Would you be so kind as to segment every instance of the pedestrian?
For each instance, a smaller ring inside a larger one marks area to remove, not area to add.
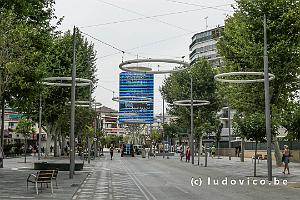
[[[180,150],[180,159],[182,162],[182,160],[184,156],[184,152],[182,147],[181,146],[179,152]]]
[[[35,144],[33,147],[33,152],[34,156],[36,156],[37,148],[37,146]]]
[[[3,163],[4,153],[1,146],[0,147],[0,168],[3,168]]]
[[[214,145],[211,147],[211,157],[214,158],[215,157],[216,149]]]
[[[190,162],[190,149],[191,148],[187,147],[186,152],[186,162]]]
[[[282,158],[282,162],[284,162],[284,169],[283,174],[285,174],[286,169],[289,175],[290,174],[289,167],[289,159],[291,156],[290,151],[287,145],[284,145],[283,155]]]
[[[53,150],[53,146],[51,144],[50,148],[50,152],[51,154]]]
[[[29,149],[30,154],[31,154],[33,149],[32,145],[29,145],[28,149]]]
[[[114,148],[112,143],[110,147],[109,150],[110,148],[110,153],[111,159],[112,161],[113,156],[113,152]]]
[[[42,155],[44,155],[45,151],[45,149],[46,148],[42,147],[41,150]]]

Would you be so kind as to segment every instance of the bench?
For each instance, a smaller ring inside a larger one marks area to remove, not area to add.
[[[47,184],[47,188],[49,183],[51,187],[51,192],[53,195],[53,189],[52,180],[55,180],[56,182],[56,187],[57,185],[57,180],[58,170],[41,170],[34,174],[30,174],[27,179],[27,192],[28,190],[28,183],[32,183],[35,184],[36,193],[38,194],[38,185],[40,182],[41,186],[41,190],[42,188],[42,184]]]

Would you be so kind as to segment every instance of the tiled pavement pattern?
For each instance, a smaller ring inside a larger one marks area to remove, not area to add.
[[[6,200],[15,199],[19,200],[24,199],[39,199],[43,200],[56,199],[63,200],[72,199],[73,195],[86,177],[87,177],[88,171],[77,172],[73,179],[69,179],[69,172],[64,172],[60,171],[57,178],[58,187],[57,189],[54,183],[53,186],[54,193],[51,195],[51,189],[44,186],[41,192],[39,184],[39,195],[37,195],[33,183],[29,184],[28,192],[26,186],[26,182],[28,175],[35,172],[32,168],[32,164],[36,161],[36,158],[30,157],[28,159],[28,163],[24,163],[24,158],[5,159],[5,163],[4,168],[0,170],[0,200]]]
[[[92,174],[89,175],[77,192],[73,197],[73,199],[81,200],[92,199],[120,199],[141,200],[146,199],[142,187],[138,182],[137,178],[129,170],[125,165],[126,161],[117,158],[111,161],[107,160],[104,162],[98,162]]]

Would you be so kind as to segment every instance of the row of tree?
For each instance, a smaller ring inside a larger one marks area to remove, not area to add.
[[[54,140],[54,149],[55,155],[58,155],[57,149],[58,144],[62,147],[66,146],[66,138],[69,134],[70,126],[70,108],[69,103],[71,95],[71,87],[46,86],[42,84],[43,78],[52,77],[71,77],[73,52],[72,46],[74,38],[70,31],[63,33],[57,30],[57,29],[63,19],[55,16],[54,8],[55,0],[32,0],[28,1],[10,0],[0,0],[0,93],[2,112],[2,121],[6,105],[21,113],[25,113],[27,117],[36,122],[38,121],[38,115],[41,101],[43,110],[42,121],[42,125],[48,136],[47,141],[46,156],[49,152],[49,141]],[[75,36],[76,44],[76,59],[77,77],[84,78],[91,80],[94,85],[90,87],[76,87],[76,101],[81,100],[88,101],[97,81],[95,76],[96,68],[96,54],[93,44],[89,43],[77,29]],[[76,129],[75,134],[78,136],[82,134],[86,125],[91,126],[96,113],[88,108],[76,107]],[[2,124],[1,145],[3,145],[3,122]]]
[[[217,49],[224,63],[224,67],[217,68],[213,69],[211,65],[205,60],[200,60],[196,63],[192,65],[190,70],[172,74],[164,80],[164,84],[161,88],[161,92],[163,97],[170,105],[169,113],[180,118],[165,130],[170,134],[178,134],[182,129],[189,130],[190,124],[190,112],[189,108],[179,107],[171,104],[176,100],[190,99],[190,78],[192,77],[194,82],[193,91],[193,99],[209,100],[212,104],[205,106],[195,107],[195,116],[194,121],[196,138],[200,138],[203,133],[220,132],[220,126],[217,117],[217,113],[221,107],[228,106],[238,111],[234,119],[234,131],[242,137],[257,142],[265,142],[264,86],[263,83],[243,84],[230,84],[218,83],[214,80],[214,76],[219,73],[237,71],[244,71],[249,72],[254,71],[263,72],[263,46],[264,42],[263,31],[263,16],[266,15],[267,21],[269,68],[270,73],[274,74],[276,78],[270,82],[270,95],[272,122],[272,132],[273,136],[278,135],[278,128],[282,126],[287,129],[289,139],[300,139],[300,122],[299,85],[300,37],[299,33],[300,27],[300,2],[295,0],[279,0],[275,2],[271,0],[238,0],[234,7],[234,14],[226,19],[224,27],[220,28],[221,36],[218,40]],[[280,163],[279,150],[275,136],[274,141],[278,164]],[[239,79],[258,78],[256,77],[237,77]]]

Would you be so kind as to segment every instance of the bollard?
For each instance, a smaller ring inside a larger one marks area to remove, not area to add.
[[[208,156],[206,148],[205,149],[205,165],[203,166],[207,167],[207,162]]]
[[[229,160],[231,160],[231,153],[229,153]]]

